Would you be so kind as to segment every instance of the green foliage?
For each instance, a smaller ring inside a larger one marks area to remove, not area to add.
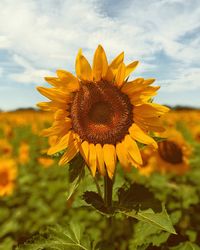
[[[171,249],[169,250],[200,250],[200,247],[197,245],[193,243],[189,242],[183,242],[185,243],[181,243],[177,246],[169,248]]]
[[[18,126],[13,131],[13,135],[10,141],[13,147],[13,156],[17,159],[19,152],[19,147],[22,140],[30,145],[30,157],[29,162],[18,167],[18,177],[14,192],[10,197],[0,197],[0,250],[23,249],[35,250],[52,249],[121,250],[149,250],[154,249],[169,250],[194,250],[199,249],[200,221],[200,144],[194,141],[191,133],[183,123],[177,123],[177,129],[182,133],[193,149],[193,154],[190,160],[190,170],[183,176],[177,176],[173,174],[167,174],[153,173],[150,177],[142,176],[134,167],[130,173],[125,173],[118,163],[113,192],[113,206],[109,211],[104,203],[103,190],[103,178],[97,175],[95,180],[91,175],[84,163],[82,158],[79,154],[66,167],[58,167],[56,159],[51,167],[45,168],[39,164],[38,157],[42,156],[41,150],[48,148],[47,140],[37,135],[33,134],[31,126]],[[164,138],[153,138],[158,141]],[[165,208],[160,204],[165,204]]]
[[[81,180],[84,178],[85,174],[85,168],[84,170],[85,164],[79,153],[69,164],[69,184],[67,194],[67,199],[68,201],[77,189],[80,184]]]
[[[86,191],[83,195],[83,200],[84,198],[85,202],[91,205],[96,209],[101,212],[105,214],[108,213],[107,207],[105,206],[104,201],[100,195],[98,193],[90,191]]]
[[[84,235],[80,225],[76,224],[72,224],[70,225],[66,225],[66,227],[64,228],[55,224],[53,227],[49,227],[45,230],[41,231],[40,234],[39,234],[34,237],[29,241],[17,248],[19,250],[82,250],[90,250],[94,249],[92,245],[94,244],[90,241],[88,236]]]
[[[160,201],[154,197],[154,194],[148,189],[142,185],[140,184],[136,183],[132,184],[128,187],[124,186],[118,189],[118,203],[116,206],[121,210],[133,209],[137,210],[139,209],[144,210],[149,208],[150,207],[155,211],[161,211],[162,207]]]
[[[146,222],[160,229],[168,232],[174,234],[176,233],[173,227],[170,219],[165,209],[160,213],[156,213],[151,209],[150,209],[143,211],[139,211],[137,212],[133,210],[134,211],[128,212],[120,212],[123,214],[127,216],[135,218],[138,220]]]
[[[145,249],[150,245],[159,247],[162,243],[166,242],[170,234],[168,232],[164,232],[159,229],[155,226],[151,224],[141,221],[137,223],[134,228],[134,233],[133,238],[134,239],[130,240],[130,250],[135,250],[140,247],[141,248],[142,247]]]

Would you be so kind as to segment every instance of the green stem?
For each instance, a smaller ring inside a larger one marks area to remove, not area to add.
[[[113,182],[109,177],[107,173],[106,176],[104,178],[104,201],[107,208],[110,209],[112,208],[112,194],[113,186]]]
[[[97,180],[95,176],[94,179],[94,180],[97,190],[97,191],[100,197],[101,196],[102,198],[102,194],[101,189]]]

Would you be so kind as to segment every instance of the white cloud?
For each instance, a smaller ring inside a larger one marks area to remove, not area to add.
[[[43,76],[50,76],[54,74],[50,71],[42,69],[37,69],[33,67],[30,63],[20,56],[16,55],[15,54],[13,58],[15,62],[23,68],[23,71],[19,73],[11,73],[9,76],[9,78],[17,82],[22,83],[33,83],[38,84],[44,82],[43,78],[45,77]]]
[[[189,89],[188,81],[193,84],[193,88],[199,88],[198,80],[199,72],[194,64],[199,64],[200,59],[199,50],[200,37],[194,33],[194,38],[187,40],[183,38],[197,29],[200,22],[200,5],[198,0],[184,1],[186,0],[161,0],[163,1],[152,0],[130,1],[129,7],[121,7],[117,13],[113,16],[108,13],[106,9],[102,7],[103,2],[99,0],[72,0],[60,1],[46,0],[42,1],[36,0],[0,0],[0,48],[8,49],[13,56],[13,63],[22,68],[21,72],[10,73],[9,77],[15,81],[25,83],[39,82],[44,75],[51,74],[52,69],[59,68],[65,68],[70,70],[74,70],[74,66],[75,56],[79,47],[83,47],[83,51],[92,61],[92,55],[97,45],[101,42],[110,58],[124,50],[126,54],[126,61],[139,60],[142,62],[138,69],[138,73],[159,71],[161,65],[156,61],[158,52],[162,51],[173,61],[177,61],[176,68],[170,71],[168,77],[162,80],[166,82],[170,82],[170,89],[182,88]],[[119,4],[113,0],[113,6]]]
[[[158,81],[158,85],[159,84],[163,86],[163,91],[164,89],[167,91],[179,91],[200,89],[200,80],[199,82],[200,76],[200,68],[194,67],[187,69],[181,67],[177,70],[176,74],[178,75],[173,79],[169,79]]]

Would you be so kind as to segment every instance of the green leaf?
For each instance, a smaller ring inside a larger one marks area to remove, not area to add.
[[[161,142],[166,140],[167,138],[160,137],[156,136],[152,136],[153,139],[157,142]]]
[[[200,250],[200,247],[194,243],[188,242],[182,242],[184,243],[180,243],[178,246],[172,247],[171,246],[170,250]]]
[[[85,175],[84,162],[79,158],[81,157],[77,156],[74,161],[70,162],[69,173],[69,183],[67,195],[67,200],[69,200],[74,193],[78,187],[82,179],[83,179]]]
[[[130,240],[130,245],[129,243],[130,250],[135,249],[133,250],[138,249],[139,246],[145,246],[145,250],[151,243],[154,246],[159,246],[167,240],[170,234],[168,232],[164,232],[159,229],[153,225],[147,223],[142,221],[140,221],[134,225],[134,236],[132,240]]]
[[[148,209],[150,206],[154,211],[158,212],[162,211],[162,206],[159,200],[155,198],[153,193],[148,190],[150,189],[148,189],[142,185],[135,183],[128,188],[123,187],[118,190],[118,204],[115,205],[121,210],[128,210],[133,209],[140,210],[138,209],[144,210]]]
[[[82,172],[83,169],[85,165],[85,163],[83,159],[80,154],[77,154],[76,157],[71,160],[69,164],[69,181],[71,182],[75,181],[75,179],[79,176],[80,172]]]
[[[59,226],[50,227],[40,233],[40,234],[35,236],[30,240],[23,245],[20,246],[16,249],[21,250],[91,250],[93,249],[92,244],[89,240],[89,238],[84,235],[81,230],[80,225],[76,224],[71,224],[71,225],[65,228],[63,228]]]
[[[108,212],[106,207],[102,198],[98,193],[91,191],[87,191],[83,194],[83,198],[86,202],[87,203],[91,205],[99,211],[103,213],[107,213]]]
[[[164,207],[163,210],[161,213],[156,213],[151,209],[149,209],[145,211],[141,211],[137,212],[134,210],[130,212],[126,212],[120,211],[120,213],[122,213],[130,217],[136,218],[137,219],[151,224],[160,229],[168,232],[174,234],[176,234],[171,221]]]

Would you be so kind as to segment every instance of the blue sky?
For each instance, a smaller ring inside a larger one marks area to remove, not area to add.
[[[200,107],[200,0],[126,0],[122,1],[106,0],[0,0],[0,109],[7,110],[22,107],[32,107],[44,98],[35,90],[35,86],[45,85],[43,77],[49,75],[54,76],[57,68],[64,69],[74,72],[74,65],[75,57],[79,48],[83,48],[83,52],[92,62],[92,56],[98,44],[102,44],[110,60],[121,51],[125,51],[125,63],[138,59],[141,63],[132,77],[157,78],[156,83],[161,86],[155,101],[171,105],[187,105]]]

